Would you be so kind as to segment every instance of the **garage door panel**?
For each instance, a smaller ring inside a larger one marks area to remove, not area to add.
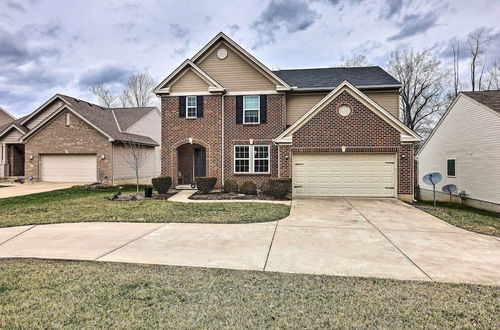
[[[371,197],[395,197],[396,178],[395,173],[395,154],[366,154],[295,154],[293,161],[293,195],[298,197],[317,196],[348,196]]]
[[[97,181],[97,158],[95,154],[91,155],[87,154],[65,154],[61,155],[40,155],[40,177],[41,181],[52,182],[93,182]]]

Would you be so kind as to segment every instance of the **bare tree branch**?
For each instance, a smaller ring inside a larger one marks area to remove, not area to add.
[[[337,67],[365,67],[370,65],[366,56],[364,55],[355,55],[351,57],[346,59],[342,64],[338,65],[335,66]]]
[[[133,142],[125,142],[124,144],[125,148],[125,152],[122,156],[124,161],[127,166],[133,170],[135,174],[136,180],[137,194],[139,191],[139,174],[140,170],[146,162],[147,158],[146,147],[143,145]]]
[[[145,73],[138,73],[133,75],[129,78],[121,96],[120,97],[120,101],[122,104],[122,106],[139,107],[151,106],[155,105],[156,99],[154,95],[153,90],[156,85],[155,81],[149,74]]]
[[[116,100],[116,98],[110,90],[106,88],[103,84],[99,84],[91,87],[90,90],[97,98],[97,103],[103,107],[109,108],[113,106]]]
[[[472,91],[475,91],[477,86],[480,91],[481,89],[481,83],[482,73],[478,83],[476,76],[476,71],[478,66],[482,66],[482,70],[484,73],[484,63],[481,62],[481,58],[490,40],[489,36],[484,36],[484,28],[482,28],[473,33],[469,34],[467,41],[468,42],[471,56],[470,71],[471,85]]]

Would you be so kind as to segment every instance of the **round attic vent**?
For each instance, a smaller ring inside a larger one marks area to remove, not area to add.
[[[226,58],[228,54],[227,50],[224,48],[220,48],[217,52],[217,57],[222,60]]]
[[[351,107],[348,105],[340,105],[338,109],[338,113],[342,116],[346,117],[347,116],[351,113]]]

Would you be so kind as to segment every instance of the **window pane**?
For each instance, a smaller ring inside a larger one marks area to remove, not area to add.
[[[268,146],[255,146],[254,149],[254,157],[257,158],[268,158]]]
[[[450,176],[454,176],[456,175],[455,166],[455,161],[454,159],[450,159],[448,160],[447,161],[447,175]]]
[[[259,115],[258,110],[245,110],[245,115],[244,122],[247,123],[258,123],[259,119]]]
[[[195,117],[197,116],[197,112],[196,108],[188,108],[187,116],[190,117]]]
[[[248,159],[240,159],[242,160],[237,159],[235,162],[235,172],[249,172],[250,169],[249,166],[250,163]]]
[[[269,171],[269,160],[255,160],[254,163],[254,171],[257,173],[265,173]]]
[[[188,96],[187,99],[187,106],[189,107],[193,106],[196,107],[196,97],[194,96]]]
[[[249,146],[236,146],[235,149],[235,158],[244,158],[248,159],[249,157]]]
[[[259,109],[259,96],[245,96],[244,99],[244,109],[252,109],[254,110]]]

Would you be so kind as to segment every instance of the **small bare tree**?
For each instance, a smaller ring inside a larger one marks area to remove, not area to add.
[[[156,85],[156,81],[147,73],[138,73],[133,75],[129,78],[120,98],[121,106],[128,107],[140,107],[153,106],[156,100],[154,95],[153,90]]]
[[[136,183],[137,193],[139,193],[139,174],[140,170],[144,165],[148,157],[147,156],[146,149],[144,145],[134,142],[125,142],[124,145],[125,149],[125,153],[123,155],[123,160],[129,168],[130,168],[134,171],[136,179]]]
[[[339,67],[365,67],[370,65],[366,56],[364,55],[355,55],[351,57],[346,59]]]
[[[489,90],[500,90],[500,64],[497,62],[495,62],[489,70],[487,76],[487,82],[486,89]]]
[[[108,89],[103,85],[105,84],[97,84],[99,85],[91,86],[90,90],[97,98],[97,103],[103,107],[109,108],[113,107],[114,104],[116,100],[116,96]]]
[[[459,68],[460,46],[460,42],[456,42],[458,43],[452,45],[453,55],[453,69],[454,79],[453,83],[454,87],[454,97],[456,97],[460,91],[460,87]]]
[[[449,72],[443,72],[440,67],[440,61],[426,50],[415,53],[411,50],[402,52],[398,51],[392,52],[387,71],[402,83],[402,87],[400,90],[400,97],[401,121],[409,128],[424,136],[428,134],[440,113],[444,110],[448,103],[446,96],[445,82],[449,76]]]
[[[485,36],[484,28],[483,28],[469,34],[467,41],[469,45],[471,58],[470,68],[471,88],[474,92],[476,89],[481,90],[482,79],[483,77],[485,64],[482,60],[482,56],[490,40],[489,36]],[[477,76],[477,71],[478,67],[482,67],[481,72],[478,80]]]

